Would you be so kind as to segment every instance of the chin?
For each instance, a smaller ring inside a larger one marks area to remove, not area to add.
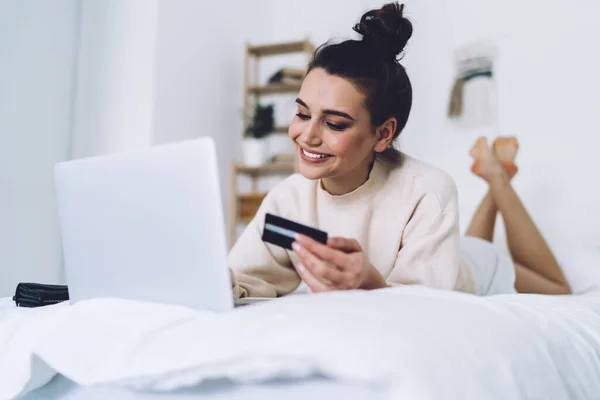
[[[313,165],[309,164],[302,160],[299,160],[299,164],[298,171],[306,178],[312,180],[316,180],[326,178],[331,176],[331,166],[321,165]]]
[[[303,165],[302,161],[300,161],[300,164],[298,170],[305,178],[312,180],[316,180],[321,179],[327,176],[327,174],[321,168],[308,165]]]

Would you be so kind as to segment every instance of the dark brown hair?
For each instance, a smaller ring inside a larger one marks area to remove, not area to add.
[[[406,71],[398,60],[413,32],[412,23],[403,16],[404,6],[394,2],[385,5],[380,9],[376,9],[366,12],[352,29],[362,36],[361,40],[348,40],[338,43],[327,42],[316,49],[309,64],[308,72],[316,68],[322,68],[329,74],[351,80],[366,97],[366,107],[370,114],[372,123],[375,128],[393,116],[397,119],[397,128],[394,134],[394,140],[398,137],[406,125],[412,105],[412,86]]]

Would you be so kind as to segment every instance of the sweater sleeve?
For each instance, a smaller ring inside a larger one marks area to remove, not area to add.
[[[262,232],[266,213],[279,214],[273,195],[269,194],[263,201],[256,214],[233,247],[228,256],[228,265],[231,271],[232,278],[233,294],[235,298],[252,297],[279,297],[293,292],[301,284],[301,279],[292,264],[287,250],[262,241]]]
[[[403,284],[418,284],[440,289],[454,290],[459,284],[460,268],[460,236],[456,189],[453,187],[442,200],[436,193],[427,193],[417,205],[402,234],[401,245],[393,268],[387,279],[388,283],[392,285]]]

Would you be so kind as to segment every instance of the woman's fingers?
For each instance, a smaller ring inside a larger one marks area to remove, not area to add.
[[[362,251],[360,244],[354,239],[349,239],[341,237],[335,237],[328,239],[327,245],[332,248],[339,250],[346,253],[350,253]]]
[[[317,277],[313,275],[311,271],[302,264],[299,264],[296,268],[300,276],[309,288],[309,292],[313,293],[316,292],[321,292],[334,290],[326,284],[320,281]]]
[[[292,244],[294,250],[299,257],[302,263],[313,275],[317,277],[333,283],[334,285],[344,280],[344,274],[335,266],[320,258],[302,245],[298,243]]]
[[[298,235],[296,239],[296,244],[305,249],[316,256],[320,259],[342,269],[347,263],[346,254],[334,248],[329,247],[326,245],[318,242],[308,236]]]

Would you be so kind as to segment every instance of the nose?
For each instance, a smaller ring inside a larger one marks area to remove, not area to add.
[[[310,123],[305,126],[300,136],[299,140],[309,146],[315,146],[313,147],[319,146],[322,142],[320,129],[317,121],[310,121]]]

